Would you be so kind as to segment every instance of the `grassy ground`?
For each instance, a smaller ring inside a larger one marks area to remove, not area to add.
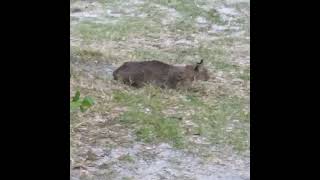
[[[103,0],[88,2],[72,0],[70,8],[79,8],[81,12],[71,14],[71,68],[72,78],[70,83],[72,96],[78,89],[83,95],[91,95],[96,101],[95,105],[85,113],[75,112],[71,113],[71,157],[76,160],[80,149],[86,146],[95,146],[103,141],[110,148],[140,142],[148,144],[167,143],[178,149],[190,151],[195,151],[205,146],[222,147],[219,151],[223,151],[225,147],[230,147],[233,153],[248,155],[249,151],[250,126],[249,93],[250,89],[249,12],[249,6],[247,2],[228,3],[230,1],[180,0],[155,0],[145,1]],[[112,80],[111,74],[112,70],[126,61],[158,60],[173,64],[194,63],[203,58],[212,76],[208,82],[197,82],[190,91],[180,90],[165,90],[150,86],[137,90]],[[134,161],[130,155],[123,155],[122,160],[130,162]],[[101,70],[105,66],[109,71]],[[108,140],[103,136],[108,133]]]

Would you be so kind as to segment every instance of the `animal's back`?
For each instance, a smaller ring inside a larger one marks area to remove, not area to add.
[[[124,82],[129,83],[133,82],[133,85],[137,86],[141,86],[143,82],[144,83],[153,82],[160,84],[166,81],[167,75],[169,71],[171,66],[168,64],[158,61],[153,61],[131,62],[125,62],[124,64],[114,71],[113,76],[115,80],[119,80],[120,77]]]

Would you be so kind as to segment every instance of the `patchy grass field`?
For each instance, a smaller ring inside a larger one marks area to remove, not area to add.
[[[250,7],[248,0],[241,1],[221,0],[212,1],[206,0],[152,0],[148,1],[136,0],[92,0],[88,1],[70,0],[71,14],[70,30],[71,54],[70,58],[71,70],[70,92],[72,97],[78,89],[83,96],[91,96],[95,101],[95,105],[85,112],[76,111],[71,113],[70,121],[71,125],[71,178],[76,179],[202,179],[249,179],[250,117],[250,23],[249,19]],[[112,71],[126,61],[157,60],[173,64],[197,63],[202,57],[212,76],[208,82],[196,82],[191,90],[167,90],[149,86],[139,89],[134,89],[112,80]]]

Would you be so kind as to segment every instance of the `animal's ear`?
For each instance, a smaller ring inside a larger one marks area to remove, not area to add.
[[[194,69],[197,73],[199,70],[203,65],[203,59],[200,59],[202,60],[198,63],[196,65]]]

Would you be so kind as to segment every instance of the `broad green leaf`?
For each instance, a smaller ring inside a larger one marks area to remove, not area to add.
[[[83,106],[92,107],[90,106],[94,105],[94,101],[91,97],[87,96],[83,99],[82,104]]]
[[[74,102],[78,101],[80,98],[80,92],[78,90],[72,100]]]
[[[70,108],[79,108],[81,106],[81,102],[77,101],[78,102],[71,102],[70,104]]]

